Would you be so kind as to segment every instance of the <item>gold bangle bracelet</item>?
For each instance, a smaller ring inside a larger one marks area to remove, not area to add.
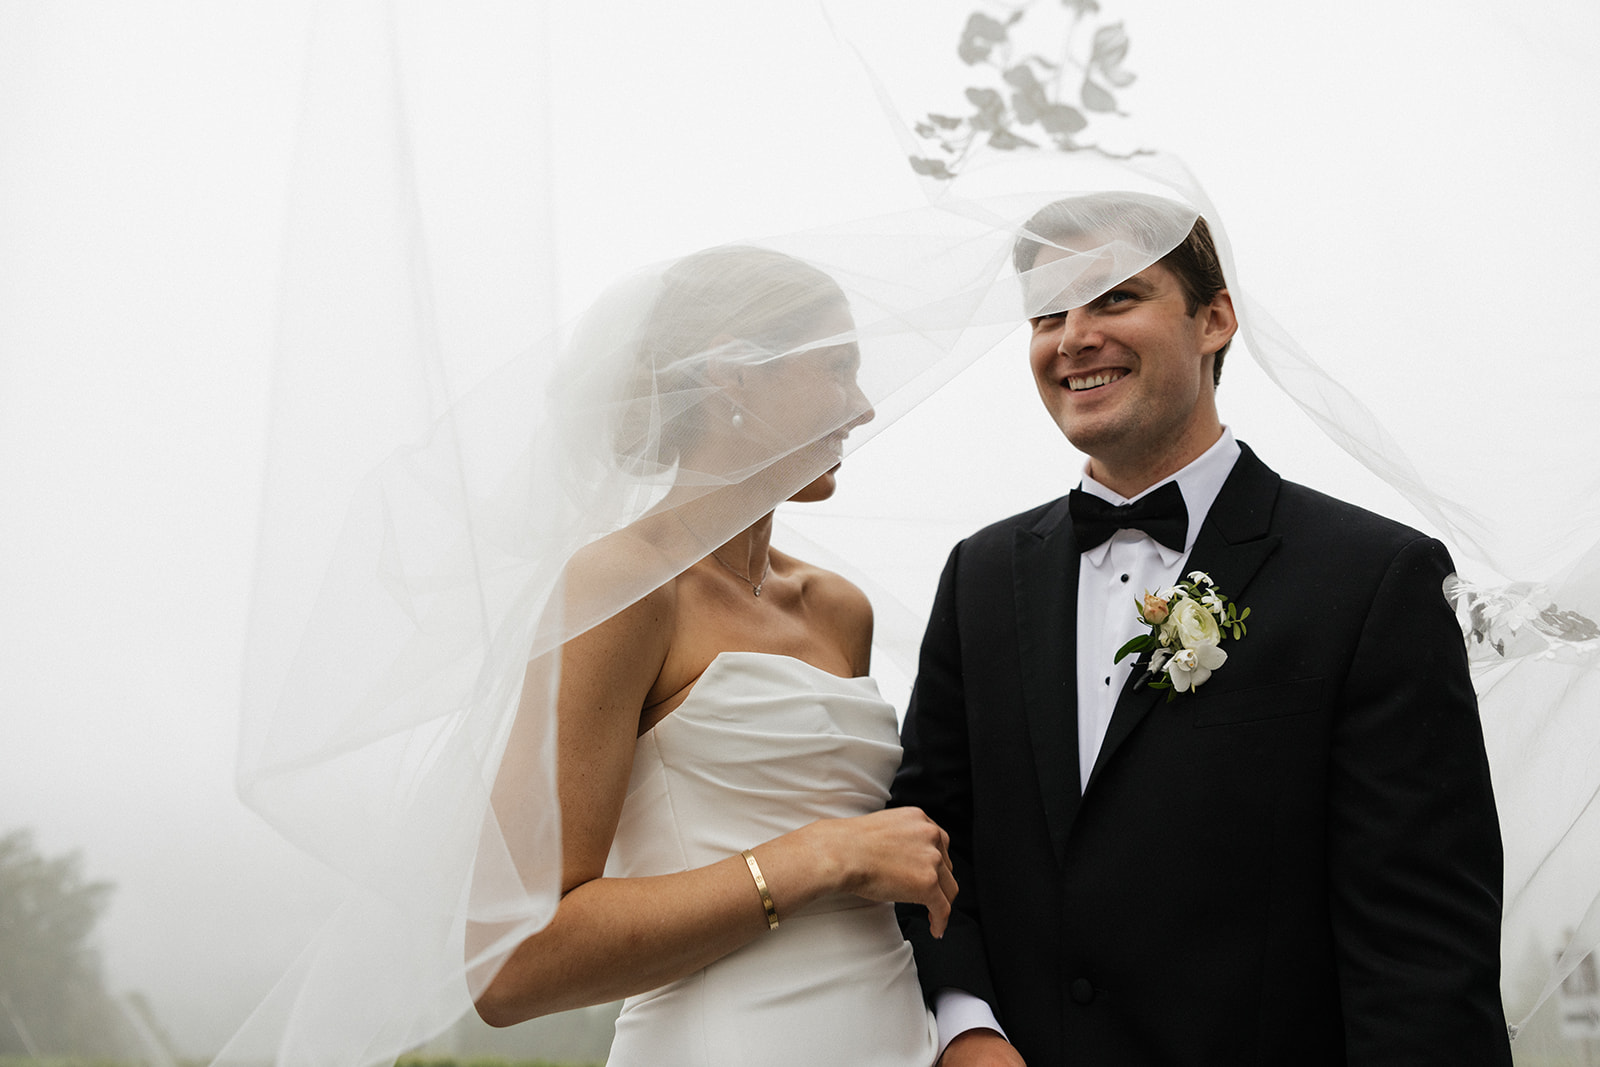
[[[779,920],[774,902],[759,866],[751,850],[745,849],[741,854],[747,865],[759,894],[765,913],[769,928],[774,930],[778,928]]]

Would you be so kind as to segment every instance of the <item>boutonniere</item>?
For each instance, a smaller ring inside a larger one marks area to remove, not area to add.
[[[1150,688],[1169,689],[1168,700],[1174,699],[1178,693],[1197,688],[1227,661],[1227,654],[1220,646],[1225,635],[1237,640],[1245,636],[1249,607],[1241,612],[1218,590],[1210,576],[1198,569],[1174,586],[1153,595],[1148,591],[1135,601],[1138,620],[1152,629],[1130,640],[1119,649],[1113,661],[1118,662],[1131,653],[1150,653],[1148,671]]]

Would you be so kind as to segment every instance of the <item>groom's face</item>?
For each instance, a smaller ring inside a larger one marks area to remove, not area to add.
[[[1159,262],[1139,272],[1083,306],[1031,319],[1030,361],[1041,398],[1056,423],[1075,447],[1103,465],[1119,469],[1159,464],[1163,455],[1198,454],[1214,440],[1216,421],[1211,373],[1213,354],[1223,341],[1215,303],[1190,316],[1178,278]],[[1044,264],[1063,253],[1045,248],[1036,265]],[[1231,307],[1228,303],[1226,330],[1231,337]]]

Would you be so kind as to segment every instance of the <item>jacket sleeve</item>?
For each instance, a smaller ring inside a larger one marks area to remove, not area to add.
[[[1396,553],[1372,600],[1332,726],[1328,813],[1329,893],[1349,1063],[1367,1064],[1511,1064],[1498,986],[1502,876],[1502,847],[1483,738],[1461,633],[1442,593],[1442,581],[1454,569],[1442,544],[1420,536]]]
[[[949,834],[952,865],[959,890],[944,938],[936,940],[930,934],[925,909],[902,905],[898,912],[902,930],[913,947],[925,996],[931,1004],[938,990],[950,988],[966,991],[994,1005],[995,999],[980,922],[979,895],[972,871],[972,780],[963,683],[957,589],[962,545],[953,550],[943,572],[920,651],[918,673],[902,731],[903,759],[892,787],[890,804],[920,807]]]

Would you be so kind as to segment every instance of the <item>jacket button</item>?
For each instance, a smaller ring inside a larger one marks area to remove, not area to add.
[[[1071,982],[1069,992],[1073,1002],[1080,1005],[1088,1005],[1094,999],[1095,991],[1089,980],[1079,977]]]

